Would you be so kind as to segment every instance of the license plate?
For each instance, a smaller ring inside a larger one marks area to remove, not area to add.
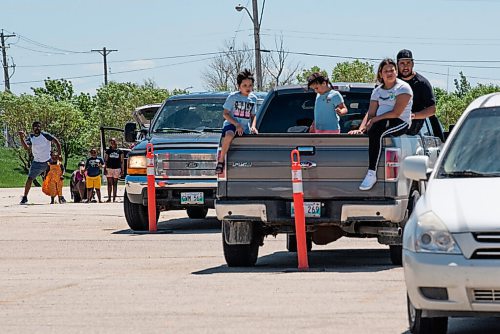
[[[321,215],[321,202],[304,202],[304,209],[305,217],[320,217]],[[291,216],[294,217],[295,215],[294,209],[294,205],[295,204],[291,203]]]
[[[202,192],[182,192],[181,195],[181,204],[204,204],[204,193]]]

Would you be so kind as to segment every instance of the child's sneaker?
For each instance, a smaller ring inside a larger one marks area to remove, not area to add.
[[[52,196],[50,204],[55,204],[54,196],[53,198]]]
[[[60,196],[59,199],[59,203],[61,204],[65,204],[66,202],[65,198],[62,196]]]
[[[27,196],[22,196],[22,198],[20,202],[20,204],[27,204],[28,200]]]

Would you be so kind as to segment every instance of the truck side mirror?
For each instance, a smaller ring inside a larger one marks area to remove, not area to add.
[[[403,161],[402,167],[404,176],[409,179],[416,181],[428,180],[429,173],[428,164],[429,160],[428,156],[422,156],[412,156],[406,157]]]
[[[125,126],[124,133],[125,141],[130,142],[136,142],[136,129],[137,127],[135,123],[133,122],[127,122]]]

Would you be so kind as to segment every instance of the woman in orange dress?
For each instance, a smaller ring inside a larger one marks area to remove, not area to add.
[[[58,196],[60,204],[67,203],[62,194],[62,191],[64,175],[64,169],[56,152],[51,152],[51,158],[48,162],[48,167],[45,181],[46,185],[47,194],[51,197],[51,204],[54,204],[55,197]]]

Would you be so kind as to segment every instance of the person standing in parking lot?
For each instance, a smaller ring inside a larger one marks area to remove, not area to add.
[[[411,50],[403,49],[397,53],[398,78],[409,84],[413,92],[412,123],[407,133],[409,135],[416,135],[422,127],[426,118],[434,115],[436,111],[436,102],[432,87],[429,81],[420,74],[414,71],[414,60]]]
[[[104,164],[103,158],[97,156],[97,150],[93,148],[90,151],[90,156],[87,160],[85,165],[86,177],[87,198],[86,202],[90,202],[92,197],[92,189],[95,189],[98,199],[99,203],[102,203],[100,190],[101,186],[101,169]]]
[[[107,185],[108,197],[107,202],[111,202],[111,192],[113,195],[113,202],[116,201],[118,180],[120,176],[123,176],[124,166],[124,153],[117,147],[117,143],[115,138],[110,138],[110,146],[105,152],[105,159],[104,157],[105,165],[104,172],[106,176],[107,180]]]
[[[33,157],[25,186],[24,194],[21,200],[20,204],[25,204],[29,201],[27,197],[34,179],[39,176],[45,173],[47,167],[47,163],[51,157],[51,145],[55,144],[57,148],[58,157],[62,157],[61,146],[59,140],[50,134],[42,131],[41,123],[38,121],[32,122],[32,133],[27,137],[23,131],[19,131],[20,140],[22,145]]]

